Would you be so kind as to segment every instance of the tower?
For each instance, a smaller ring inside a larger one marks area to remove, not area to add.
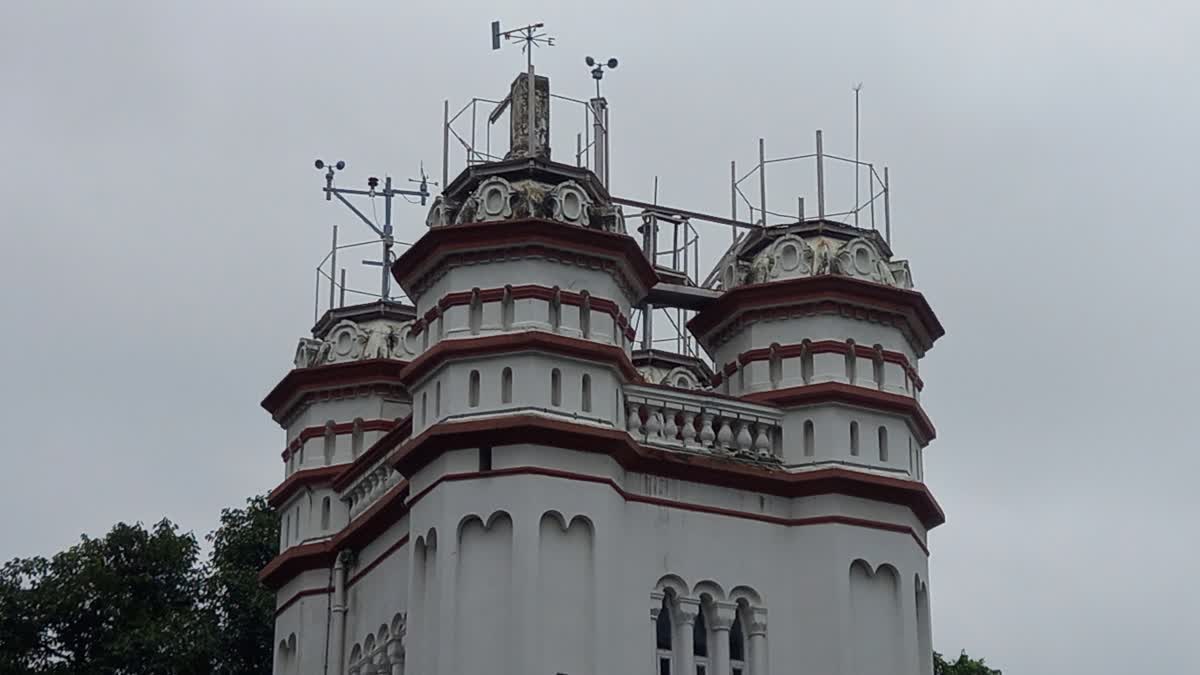
[[[329,310],[297,350],[296,365],[263,403],[287,431],[286,475],[270,498],[284,516],[280,555],[263,570],[262,580],[277,591],[275,673],[563,674],[756,675],[792,672],[916,675],[932,672],[926,535],[945,518],[922,480],[922,455],[935,433],[920,404],[919,361],[944,331],[880,233],[821,218],[773,226],[753,225],[719,261],[711,288],[662,264],[651,243],[662,207],[642,213],[642,243],[629,234],[622,200],[589,167],[556,162],[549,156],[549,81],[521,75],[510,98],[534,103],[511,116],[512,152],[500,161],[472,161],[435,199],[423,234],[390,268],[411,304],[386,301]],[[639,347],[636,317],[647,306],[694,310],[686,327],[709,358]]]

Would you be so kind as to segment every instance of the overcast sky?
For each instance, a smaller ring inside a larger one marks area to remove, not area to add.
[[[535,56],[557,92],[586,98],[592,86],[582,57],[619,57],[621,66],[603,82],[612,105],[614,193],[648,200],[656,174],[662,203],[727,214],[729,160],[749,167],[764,136],[770,157],[811,152],[813,129],[824,128],[828,152],[853,154],[853,83],[863,81],[862,156],[892,168],[894,245],[948,331],[922,364],[926,408],[940,432],[927,454],[927,478],[949,517],[931,536],[935,648],[947,653],[964,648],[1013,674],[1199,672],[1200,592],[1193,580],[1200,551],[1200,445],[1197,433],[1196,191],[1200,109],[1200,5],[1193,3],[978,1],[776,3],[610,2],[300,3],[4,3],[0,10],[0,220],[3,224],[2,313],[6,357],[0,376],[0,420],[6,469],[0,475],[0,559],[53,552],[117,522],[169,518],[202,535],[214,527],[219,510],[278,483],[283,435],[257,403],[289,367],[293,348],[312,323],[313,273],[336,222],[356,240],[368,233],[321,197],[313,158],[348,161],[343,184],[361,184],[367,175],[416,176],[419,161],[440,175],[442,99],[500,98],[523,61],[518,51],[490,52],[488,22],[546,21],[559,43]],[[782,166],[768,174],[771,208],[790,209],[799,193],[814,197],[802,172]],[[554,118],[556,158],[571,162],[575,119]],[[404,205],[398,210],[400,236],[419,235],[425,209]]]

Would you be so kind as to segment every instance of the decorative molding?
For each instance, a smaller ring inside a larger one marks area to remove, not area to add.
[[[334,390],[340,393],[331,395],[349,395],[357,389],[377,384],[396,385],[400,383],[398,375],[409,362],[389,359],[370,359],[291,370],[267,395],[260,404],[277,420],[282,422],[293,408],[301,401],[301,397],[312,392]]]
[[[782,316],[799,316],[835,312],[854,319],[877,320],[895,325],[897,321],[901,322],[918,355],[923,355],[945,332],[922,293],[851,278],[828,275],[741,286],[727,291],[718,300],[702,310],[687,323],[688,327],[710,351],[741,329],[738,320],[745,322],[749,312],[756,311],[753,320]]]
[[[410,297],[420,297],[431,282],[430,277],[456,265],[477,263],[486,260],[539,255],[560,261],[613,270],[629,290],[631,302],[636,302],[659,280],[656,273],[636,242],[627,235],[571,226],[540,218],[524,218],[496,223],[472,223],[431,229],[398,258],[391,268],[392,274]],[[452,255],[453,261],[444,260]]]
[[[281,454],[284,463],[306,442],[315,438],[322,438],[330,427],[322,425],[307,427],[300,431],[296,438],[291,441]],[[389,431],[398,424],[398,420],[381,419],[361,420],[360,429],[364,432]],[[332,429],[335,436],[340,436],[354,433],[354,422],[333,424]]]
[[[841,524],[909,535],[926,556],[930,553],[927,545],[918,532],[907,525],[838,515],[829,515],[798,518],[789,518],[663,498],[631,492],[622,487],[613,478],[533,466],[522,466],[479,472],[466,472],[446,474],[438,477],[426,488],[409,499],[409,509],[441,484],[483,478],[534,475],[604,485],[610,488],[627,502],[641,503],[694,512],[711,514],[792,527],[800,527],[827,524]]]
[[[635,339],[636,333],[616,303],[609,299],[596,297],[589,294],[581,293],[534,284],[479,289],[479,301],[485,303],[502,302],[506,291],[511,292],[511,300],[534,299],[550,302],[557,292],[560,302],[564,305],[583,307],[585,296],[592,310],[605,313],[616,320],[626,339],[631,341]],[[414,322],[413,335],[419,335],[450,307],[470,305],[474,291],[449,292],[437,300],[421,319]]]
[[[821,404],[834,402],[905,415],[909,418],[919,435],[922,445],[926,445],[936,437],[936,430],[918,401],[910,397],[839,382],[825,382],[816,384],[750,393],[742,397],[743,400],[786,408]]]
[[[603,363],[613,366],[630,382],[641,382],[641,375],[633,365],[625,351],[618,347],[588,340],[560,335],[537,330],[469,338],[442,340],[409,364],[400,375],[400,380],[408,386],[419,380],[432,369],[447,359],[474,357],[495,354],[534,351]]]
[[[832,353],[847,355],[851,348],[848,343],[835,340],[819,340],[806,343],[795,343],[784,345],[774,345],[776,354],[780,359],[802,357],[806,348],[811,354]],[[918,391],[923,390],[924,383],[904,353],[888,350],[878,351],[871,347],[864,345],[855,345],[854,354],[860,358],[874,359],[877,355],[881,355],[884,361],[893,363],[901,366]],[[771,347],[747,350],[738,355],[735,361],[728,362],[712,379],[712,387],[720,386],[726,372],[735,373],[739,365],[760,361],[769,361],[771,357]]]
[[[348,463],[344,463],[308,469],[303,469],[295,471],[273,490],[268,494],[267,501],[273,508],[278,508],[285,503],[297,492],[303,488],[314,488],[331,486],[335,477],[344,471]]]
[[[404,442],[390,455],[389,462],[405,476],[411,476],[446,451],[487,446],[534,444],[609,455],[627,470],[695,482],[792,498],[835,493],[908,506],[929,530],[945,521],[944,514],[926,486],[920,482],[833,467],[798,473],[708,455],[670,451],[640,444],[624,431],[585,425],[531,415],[508,416],[433,425],[419,435]]]

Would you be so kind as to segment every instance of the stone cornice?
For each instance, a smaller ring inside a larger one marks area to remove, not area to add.
[[[390,359],[368,359],[358,361],[332,364],[314,367],[293,369],[269,392],[260,404],[268,411],[276,421],[282,422],[306,393],[349,387],[359,387],[377,384],[399,384],[399,374],[408,362]]]
[[[404,475],[411,476],[447,450],[519,444],[535,444],[609,455],[627,470],[681,479],[687,481],[795,498],[823,494],[837,493],[907,506],[929,530],[944,522],[944,514],[926,487],[920,482],[838,468],[826,468],[798,473],[793,473],[760,465],[727,460],[716,456],[666,451],[638,444],[627,432],[528,415],[515,415],[434,425],[405,442],[392,453],[389,462]]]
[[[618,347],[578,338],[533,330],[520,332],[478,337],[442,340],[411,362],[400,375],[401,381],[407,385],[412,385],[445,360],[501,353],[513,354],[525,351],[534,351],[609,364],[621,372],[627,381],[641,382],[642,378],[624,351]]]
[[[756,392],[742,396],[743,400],[785,408],[824,404],[833,402],[905,415],[909,418],[916,431],[920,434],[922,443],[926,444],[935,438],[936,430],[918,401],[910,397],[839,382],[826,382],[815,384]]]
[[[688,322],[688,328],[710,349],[723,341],[722,334],[750,312],[785,312],[812,313],[832,311],[838,312],[844,307],[868,312],[863,318],[871,319],[871,313],[900,320],[918,354],[924,354],[945,332],[923,295],[918,292],[841,276],[824,275],[740,286],[725,293],[715,302],[700,312]],[[766,318],[759,313],[758,319]]]
[[[490,259],[503,252],[503,256],[550,255],[563,260],[579,259],[614,265],[631,291],[631,302],[637,302],[657,281],[657,275],[634,240],[628,236],[534,218],[448,225],[431,229],[398,258],[391,268],[393,276],[410,297],[419,297],[428,283],[426,278],[445,268],[447,257],[468,257],[482,255]]]

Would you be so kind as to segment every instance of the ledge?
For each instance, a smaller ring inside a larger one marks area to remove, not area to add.
[[[418,279],[424,276],[448,254],[493,249],[516,248],[533,245],[609,260],[629,270],[631,285],[640,297],[658,282],[658,276],[633,238],[628,236],[542,219],[528,218],[441,226],[430,229],[394,262],[391,268],[392,275],[411,298]]]
[[[261,405],[277,420],[281,419],[293,400],[305,392],[351,385],[363,385],[377,383],[400,383],[399,374],[409,362],[391,359],[368,359],[357,361],[338,363],[307,368],[296,368],[287,373],[262,401]]]
[[[571,337],[535,330],[514,333],[466,338],[444,339],[412,361],[399,375],[399,380],[407,386],[418,380],[443,361],[448,359],[481,356],[501,353],[512,354],[528,351],[536,351],[610,364],[616,367],[630,382],[641,382],[642,378],[627,355],[621,348],[584,339]]]
[[[944,513],[925,485],[920,482],[836,468],[830,468],[794,473],[709,456],[660,450],[639,444],[623,430],[595,427],[530,415],[518,415],[435,425],[401,445],[388,460],[404,476],[411,476],[447,450],[522,444],[534,444],[609,455],[627,470],[791,498],[835,493],[901,505],[910,509],[928,530],[945,522]]]
[[[927,351],[945,332],[929,304],[919,292],[836,275],[816,276],[740,286],[724,293],[721,297],[690,320],[687,325],[690,330],[704,341],[718,329],[750,310],[772,309],[828,301],[891,313],[904,318],[923,351]]]

